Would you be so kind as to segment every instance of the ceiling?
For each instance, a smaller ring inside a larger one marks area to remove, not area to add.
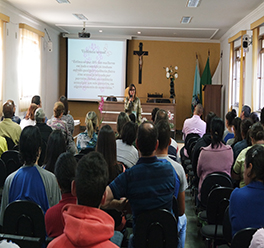
[[[3,0],[24,12],[44,22],[60,31],[74,36],[83,29],[83,21],[76,18],[73,14],[82,14],[89,19],[85,23],[86,31],[90,33],[92,37],[128,37],[136,39],[186,39],[219,40],[230,28],[263,3],[263,0],[201,0],[198,8],[191,8],[187,7],[187,0],[105,0],[69,0],[70,4],[60,4],[55,0],[44,0],[40,1],[32,0]],[[190,24],[181,24],[180,22],[183,16],[189,16],[192,18]]]

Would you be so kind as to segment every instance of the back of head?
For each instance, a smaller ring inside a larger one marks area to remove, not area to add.
[[[248,105],[244,105],[242,108],[241,112],[244,112],[244,115],[247,119],[250,115],[251,111],[251,109]]]
[[[261,123],[259,122],[256,123],[251,126],[250,132],[249,134],[251,138],[255,141],[257,141],[264,140],[264,129]]]
[[[39,106],[41,105],[41,100],[39,95],[36,95],[32,97],[31,103],[34,103]]]
[[[195,114],[201,116],[203,113],[203,108],[202,104],[198,103],[195,108],[194,113]]]
[[[247,169],[252,163],[252,169],[250,173],[252,175],[256,175],[251,179],[256,181],[259,180],[263,182],[264,182],[264,148],[262,145],[258,145],[258,144],[253,146],[247,151],[245,159],[245,165]]]
[[[155,125],[158,131],[158,136],[159,144],[158,149],[162,150],[168,147],[170,143],[170,136],[171,132],[169,122],[165,120],[161,120],[156,124]]]
[[[136,123],[136,115],[134,113],[130,113],[132,114],[129,114],[129,119],[134,123]]]
[[[260,119],[261,124],[262,123],[263,126],[264,124],[264,106],[261,110]]]
[[[15,104],[13,100],[9,99],[9,100],[6,101],[10,103],[11,103],[14,109],[15,105]]]
[[[235,139],[234,143],[235,143],[242,140],[241,131],[241,121],[242,121],[240,117],[236,117],[233,121],[232,126],[233,124],[234,129]]]
[[[222,145],[221,144],[224,131],[224,123],[222,119],[217,117],[215,117],[211,122],[211,126],[212,144],[212,148],[217,148]]]
[[[216,117],[216,114],[213,112],[211,111],[207,114],[206,119],[206,133],[211,133],[211,122],[214,117]]]
[[[3,106],[3,110],[4,118],[12,118],[13,114],[13,106],[10,102],[6,101],[8,102],[5,102]]]
[[[120,112],[119,116],[118,114],[117,123],[117,131],[119,135],[121,135],[121,131],[125,123],[129,122],[130,120],[128,116],[125,112]]]
[[[241,136],[245,139],[247,140],[247,144],[250,145],[251,145],[251,139],[250,141],[249,131],[253,124],[252,120],[249,118],[247,119],[245,119],[241,121]]]
[[[48,171],[54,172],[54,167],[58,157],[59,157],[60,154],[66,151],[66,142],[63,134],[61,130],[54,130],[50,135],[47,142],[45,159],[44,164],[46,164],[45,169],[50,170]]]
[[[44,123],[45,119],[45,114],[42,108],[37,108],[35,112],[34,117],[36,121],[36,123]]]
[[[253,122],[254,123],[259,122],[259,118],[257,113],[255,112],[251,112],[249,117]]]
[[[76,160],[72,154],[68,152],[63,152],[58,158],[56,162],[55,167],[54,173],[57,179],[59,185],[61,189],[62,193],[71,193],[71,184],[74,179],[75,175],[75,171],[77,166],[77,164]]]
[[[155,121],[156,114],[159,109],[159,108],[156,107],[152,110],[151,117],[152,122],[156,122]]]
[[[65,109],[64,110],[64,115],[67,115],[68,113],[68,101],[66,97],[67,96],[62,95],[61,97],[60,95],[59,101],[63,103]]]
[[[128,145],[132,145],[136,138],[137,131],[138,127],[138,125],[133,122],[130,121],[128,122],[123,126],[122,133],[122,141]]]
[[[76,193],[79,205],[83,205],[98,208],[101,202],[102,197],[105,191],[108,181],[108,171],[107,164],[103,157],[100,153],[96,152],[90,152],[90,153],[82,157],[77,166],[75,181],[76,185]]]
[[[41,135],[38,127],[34,126],[27,126],[22,130],[19,142],[19,149],[20,155],[22,162],[26,164],[27,165],[33,165],[36,161],[39,154],[39,149],[41,146]]]
[[[56,102],[54,105],[53,111],[54,113],[54,117],[58,118],[62,115],[60,114],[63,114],[65,108],[64,107],[63,103],[61,102]]]
[[[29,120],[28,119],[34,120],[34,116],[35,112],[38,107],[35,103],[31,103],[27,111],[27,113],[25,117],[25,119]]]
[[[168,121],[168,115],[167,111],[163,110],[164,109],[159,109],[156,114],[155,119],[155,124],[159,122],[160,120],[164,120]]]
[[[91,111],[87,113],[85,119],[86,129],[88,133],[88,135],[91,139],[93,136],[94,132],[95,132],[98,125],[98,119],[96,113],[93,111]]]
[[[150,156],[155,150],[157,142],[158,136],[158,132],[156,127],[150,122],[143,122],[139,127],[138,131],[137,140],[137,144],[138,148],[141,153],[142,156]]]
[[[234,109],[231,110],[233,111],[230,111],[227,113],[225,117],[227,121],[227,123],[229,127],[232,126],[232,123],[234,119],[237,115],[236,110]]]

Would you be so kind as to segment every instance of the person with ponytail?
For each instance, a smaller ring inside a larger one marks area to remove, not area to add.
[[[197,169],[197,176],[200,178],[198,188],[198,198],[200,201],[200,191],[203,181],[207,175],[216,172],[223,172],[230,175],[231,171],[231,167],[233,163],[233,152],[231,146],[225,145],[222,141],[223,134],[224,130],[224,123],[222,119],[216,117],[211,120],[211,138],[212,140],[210,145],[206,147],[202,147],[198,160]]]
[[[251,128],[250,127],[249,135],[252,145],[253,146],[249,146],[241,151],[238,156],[234,164],[232,172],[232,178],[235,180],[240,180],[239,187],[241,188],[245,186],[246,184],[244,180],[244,171],[245,155],[250,148],[255,145],[259,144],[264,146],[264,129],[260,122],[256,122],[258,123],[253,124]]]
[[[81,133],[77,136],[77,149],[79,153],[82,149],[89,148],[95,149],[95,148],[97,141],[98,136],[97,132],[98,124],[98,118],[95,112],[93,111],[91,111],[87,113],[85,119],[86,128],[85,132]]]
[[[227,129],[224,132],[223,139],[225,143],[230,139],[234,138],[234,134],[233,125],[232,126],[233,121],[237,115],[237,114],[235,109],[232,109],[232,111],[230,111],[226,114],[225,119],[225,125]]]
[[[253,228],[259,228],[264,226],[264,217],[263,213],[264,205],[264,149],[263,145],[256,144],[246,151],[245,160],[244,166],[243,175],[246,186],[242,188],[236,188],[232,193],[230,197],[230,201],[229,212],[231,222],[232,230],[232,236],[238,231],[242,229],[250,227]],[[259,135],[262,135],[263,131],[259,131]]]

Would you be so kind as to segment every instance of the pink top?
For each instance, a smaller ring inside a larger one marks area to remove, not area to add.
[[[206,130],[206,123],[197,115],[193,115],[192,117],[185,120],[184,122],[183,129],[182,128],[183,135],[182,139],[185,140],[185,139],[189,133],[197,133],[201,137],[205,134]]]
[[[233,151],[231,147],[232,146],[222,144],[222,145],[217,148],[212,148],[210,143],[210,145],[206,147],[202,147],[201,150],[198,160],[197,169],[197,174],[200,179],[199,181],[198,190],[199,194],[198,195],[199,200],[200,198],[200,191],[203,181],[208,174],[215,172],[224,172],[229,175],[230,175],[233,162]]]

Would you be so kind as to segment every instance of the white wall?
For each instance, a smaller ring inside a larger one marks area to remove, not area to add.
[[[24,23],[40,31],[45,32],[43,28],[47,29],[53,44],[53,51],[49,52],[47,48],[48,37],[46,33],[42,40],[42,64],[41,73],[42,71],[41,80],[41,90],[42,106],[48,118],[50,118],[53,112],[53,105],[58,100],[59,88],[59,31],[56,30],[46,25],[46,24],[27,15],[10,5],[0,0],[0,12],[10,17],[10,22],[6,26],[6,34],[5,48],[4,69],[3,74],[4,78],[3,93],[3,101],[10,99],[14,100],[15,104],[19,104],[18,78],[17,71],[19,40],[19,23]],[[23,115],[23,113],[18,113],[18,108],[15,115]]]
[[[222,81],[224,89],[224,113],[227,113],[228,109],[228,92],[229,72],[229,64],[230,46],[228,42],[228,39],[236,34],[242,30],[247,30],[249,35],[252,34],[250,30],[250,24],[263,17],[264,13],[264,2],[256,9],[247,16],[240,21],[229,30],[221,39],[221,51],[223,51],[223,55],[222,76]],[[249,51],[246,55],[245,64],[245,77],[244,100],[244,104],[251,106],[252,100],[252,77],[253,79],[252,70],[252,46],[249,46]],[[254,109],[251,111],[255,111]]]

